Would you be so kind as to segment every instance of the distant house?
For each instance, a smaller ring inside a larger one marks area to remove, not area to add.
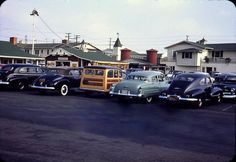
[[[0,41],[0,64],[18,63],[26,63],[39,64],[39,62],[44,60],[44,58],[39,57],[25,52],[21,50],[17,45],[16,47],[16,40],[11,39],[11,42],[4,41]]]
[[[62,40],[62,43],[38,43],[34,44],[34,48],[35,50],[34,52],[36,56],[45,57],[53,53],[54,53],[54,51],[62,46],[68,46],[80,49],[81,50],[84,52],[96,52],[101,51],[100,49],[96,47],[91,44],[84,41],[77,43],[68,43],[68,41],[66,40]],[[17,44],[19,47],[25,50],[25,52],[30,53],[32,53],[32,44]]]
[[[201,40],[196,42],[186,41],[182,41],[164,48],[167,49],[167,57],[163,59],[162,59],[161,63],[165,64],[170,67],[171,70],[179,70],[188,72],[191,71],[198,71],[209,72],[213,71],[226,72],[235,72],[236,66],[236,43],[232,43],[210,44],[204,44],[205,40]]]
[[[90,65],[104,65],[115,66],[125,69],[129,68],[128,67],[128,63],[119,62],[112,58],[106,55],[102,52],[98,51],[99,52],[85,52],[77,48],[68,46],[60,46],[62,47],[58,48],[45,58],[46,60],[46,66],[52,67],[61,66],[78,67],[82,67]]]

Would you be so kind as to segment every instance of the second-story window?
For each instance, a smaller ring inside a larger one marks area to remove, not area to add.
[[[213,59],[214,57],[223,58],[223,51],[212,51],[212,55]]]
[[[192,52],[183,52],[182,55],[183,60],[184,58],[191,59],[192,59]]]
[[[39,54],[39,50],[35,50],[35,54],[39,55],[37,54]]]

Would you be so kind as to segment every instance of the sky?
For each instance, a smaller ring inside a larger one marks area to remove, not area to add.
[[[0,6],[0,40],[9,41],[9,38],[13,36],[17,37],[18,41],[32,43],[33,31],[35,31],[35,38],[37,43],[44,43],[61,42],[61,39],[66,39],[66,33],[70,33],[70,41],[75,41],[75,35],[79,35],[78,41],[84,40],[103,50],[109,48],[110,43],[113,48],[114,42],[118,37],[117,33],[119,33],[119,38],[123,46],[139,53],[146,53],[146,50],[155,49],[162,53],[166,52],[165,47],[187,39],[187,35],[189,41],[196,42],[204,37],[208,43],[236,43],[236,9],[234,4],[227,0],[7,0]],[[38,10],[39,16],[29,16],[34,9]],[[33,20],[34,18],[35,30],[33,30]]]

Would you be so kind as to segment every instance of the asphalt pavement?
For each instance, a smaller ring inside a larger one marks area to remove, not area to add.
[[[18,92],[5,90],[0,92],[0,158],[7,162],[53,162],[51,161],[71,162],[171,162],[175,161],[180,162],[202,161],[223,162],[232,160],[235,153],[235,104],[226,102],[219,104],[206,104],[203,109],[195,109],[190,106],[178,105],[170,106],[157,101],[149,104],[139,101],[135,101],[129,100],[125,102],[99,94],[87,96],[82,93],[74,93],[68,96],[59,96],[53,93],[42,95],[32,91]]]

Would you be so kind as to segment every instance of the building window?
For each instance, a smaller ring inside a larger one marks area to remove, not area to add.
[[[205,67],[202,67],[202,72],[205,72]]]
[[[47,50],[47,54],[49,54],[49,50]]]
[[[26,53],[29,53],[29,50],[25,50]]]
[[[43,50],[41,50],[41,53],[43,53]]]
[[[185,58],[192,59],[192,52],[182,52],[182,58],[184,59]]]
[[[223,58],[223,51],[212,51],[212,55],[213,59],[214,57]]]
[[[35,54],[39,54],[39,50],[35,50]]]

